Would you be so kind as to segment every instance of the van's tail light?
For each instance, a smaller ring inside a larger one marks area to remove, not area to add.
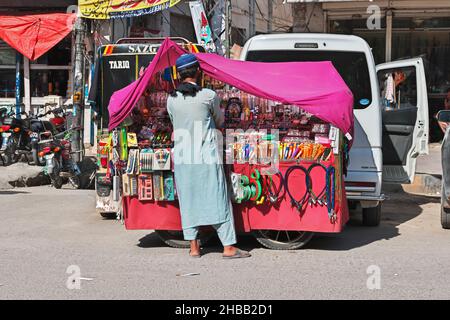
[[[20,130],[20,127],[17,127],[13,129],[14,133],[16,133],[20,132],[21,128]]]
[[[374,188],[376,187],[376,183],[374,182],[361,182],[355,181],[347,182],[346,180],[345,185],[347,187],[355,187],[370,188]]]
[[[53,149],[53,153],[54,151],[55,153],[60,151],[62,149],[60,147],[56,147]]]
[[[42,156],[43,158],[45,154],[44,151],[40,151],[38,154],[38,156],[42,158]]]
[[[374,182],[353,181],[350,182],[345,181],[345,188],[347,192],[375,192],[376,190],[376,183]]]

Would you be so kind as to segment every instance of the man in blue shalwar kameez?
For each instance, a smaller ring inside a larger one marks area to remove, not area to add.
[[[250,257],[249,253],[234,247],[236,243],[236,236],[231,203],[222,161],[219,132],[224,122],[224,117],[220,109],[220,100],[214,91],[198,86],[196,82],[200,73],[199,64],[195,56],[191,54],[183,54],[176,63],[181,82],[175,91],[168,98],[167,107],[174,129],[174,171],[176,187],[180,205],[181,217],[184,239],[190,241],[190,257],[200,257],[200,247],[197,239],[199,226],[214,226],[224,247],[223,258],[237,258]]]

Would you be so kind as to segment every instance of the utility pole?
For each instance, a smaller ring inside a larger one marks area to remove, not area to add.
[[[16,81],[15,90],[15,96],[16,104],[15,106],[16,118],[20,119],[21,118],[20,114],[22,110],[21,109],[21,76],[20,71],[22,56],[19,52],[16,52],[16,74],[15,83]]]
[[[82,131],[83,129],[83,122],[85,81],[84,72],[85,72],[84,55],[84,42],[86,30],[85,22],[82,18],[78,18],[75,24],[74,33],[75,31],[75,49],[73,71],[73,104],[71,130],[73,130],[71,135],[72,157],[74,161],[78,162],[82,161],[84,148]]]
[[[254,36],[256,32],[256,26],[255,7],[255,1],[257,0],[249,0],[249,24],[248,37],[250,38]]]
[[[273,12],[273,2],[272,0],[268,0],[268,14],[267,29],[267,33],[271,34],[273,30],[272,26]]]

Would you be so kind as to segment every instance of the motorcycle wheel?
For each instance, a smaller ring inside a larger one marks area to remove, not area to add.
[[[50,176],[53,186],[57,189],[61,189],[63,184],[63,180],[59,173],[60,173],[60,169],[58,161],[54,158],[52,159],[53,165],[53,171],[51,175]]]
[[[4,166],[8,166],[12,164],[12,155],[5,151],[0,155],[2,164]]]
[[[40,166],[44,166],[45,164],[45,159],[43,157],[39,157],[37,148],[32,148],[32,157],[34,165]]]
[[[68,179],[70,183],[75,189],[79,189],[81,188],[81,184],[79,176],[75,176],[77,175],[73,176],[72,176],[68,178]]]
[[[4,165],[4,166],[8,166],[18,161],[16,154],[15,153],[15,149],[16,149],[13,141],[11,140],[8,144],[5,150],[2,154],[2,161]]]
[[[51,179],[52,181],[53,186],[57,189],[61,189],[63,184],[63,179],[59,175],[57,176],[56,176]]]

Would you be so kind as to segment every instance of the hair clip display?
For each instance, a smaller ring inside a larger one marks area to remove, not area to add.
[[[154,171],[161,170],[171,170],[171,153],[170,149],[155,149],[153,155],[152,163],[152,167]]]
[[[141,173],[149,173],[153,171],[153,156],[154,154],[153,149],[141,149],[139,154],[140,170]]]
[[[151,174],[142,174],[138,176],[139,188],[139,200],[144,201],[153,200],[153,179]]]

